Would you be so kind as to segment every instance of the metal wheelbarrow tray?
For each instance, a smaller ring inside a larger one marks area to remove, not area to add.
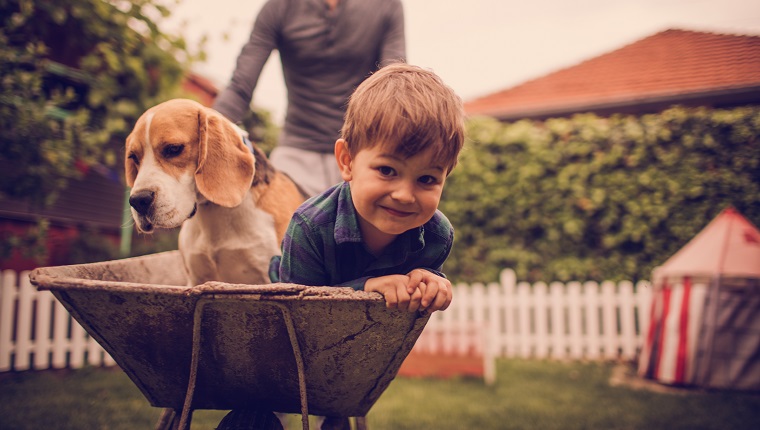
[[[333,287],[309,287],[291,284],[245,285],[211,282],[191,287],[187,286],[184,266],[178,250],[147,256],[99,263],[41,268],[31,272],[31,281],[37,288],[50,290],[87,332],[98,341],[139,388],[152,406],[186,412],[196,409],[222,409],[255,408],[290,413],[301,413],[307,427],[307,414],[348,417],[365,415],[394,378],[429,318],[386,308],[380,294]]]

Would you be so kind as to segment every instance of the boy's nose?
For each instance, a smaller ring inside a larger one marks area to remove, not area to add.
[[[394,191],[391,196],[395,200],[401,203],[412,203],[415,201],[414,192],[414,186],[410,184],[400,184]]]

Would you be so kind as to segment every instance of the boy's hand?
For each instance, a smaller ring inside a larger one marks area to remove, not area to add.
[[[364,290],[368,292],[379,292],[385,297],[387,308],[397,308],[401,310],[407,310],[410,312],[415,312],[419,310],[423,292],[417,287],[410,293],[407,289],[409,281],[409,276],[405,275],[388,275],[385,276],[368,279],[365,284]]]
[[[415,269],[408,274],[407,293],[413,289],[422,292],[422,296],[419,309],[427,313],[431,313],[438,310],[446,310],[452,301],[453,293],[453,289],[450,281],[429,271],[422,269]]]

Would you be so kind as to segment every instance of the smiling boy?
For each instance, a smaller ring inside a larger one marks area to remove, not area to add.
[[[453,228],[447,218],[437,209],[447,176],[455,166],[464,141],[464,121],[461,99],[431,71],[405,64],[394,64],[383,68],[364,81],[350,98],[341,137],[335,144],[335,156],[344,182],[305,202],[294,214],[282,243],[282,257],[274,257],[269,271],[272,281],[317,286],[344,286],[383,294],[388,307],[411,311],[446,310],[452,299],[451,284],[441,271],[453,244]]]

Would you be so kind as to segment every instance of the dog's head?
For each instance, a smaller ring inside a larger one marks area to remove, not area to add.
[[[191,100],[175,99],[160,104],[149,109],[139,118],[133,130],[126,140],[125,171],[127,185],[132,187],[129,200],[132,213],[139,231],[149,233],[155,228],[176,228],[195,214],[199,201],[207,200],[224,207],[234,207],[240,204],[250,188],[254,174],[255,165],[253,156],[242,140],[238,130],[231,122],[215,111]]]

